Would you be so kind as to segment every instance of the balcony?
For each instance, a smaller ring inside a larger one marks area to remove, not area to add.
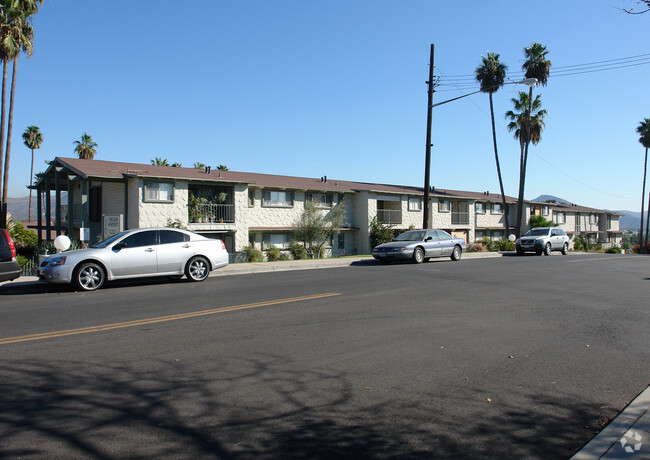
[[[384,209],[377,209],[377,219],[380,223],[389,225],[400,224],[402,223],[402,210]]]
[[[234,205],[230,204],[197,204],[188,208],[189,212],[189,223],[234,223]]]

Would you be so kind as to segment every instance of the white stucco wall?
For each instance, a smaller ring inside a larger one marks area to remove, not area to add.
[[[188,219],[188,185],[187,181],[174,181],[173,202],[168,203],[144,202],[144,180],[138,178],[138,188],[137,193],[139,201],[138,206],[138,227],[149,227],[166,226],[169,218],[173,221],[177,219],[187,225]],[[131,215],[128,220],[131,221]]]

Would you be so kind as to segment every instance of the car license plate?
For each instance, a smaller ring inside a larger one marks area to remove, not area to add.
[[[386,257],[386,253],[380,253],[379,255],[380,259],[382,257]]]

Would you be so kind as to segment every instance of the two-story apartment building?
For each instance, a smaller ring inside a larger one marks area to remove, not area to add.
[[[373,219],[397,229],[420,228],[423,222],[423,189],[416,187],[334,180],[325,177],[311,178],[176,167],[56,157],[34,186],[40,197],[49,195],[54,197],[54,210],[47,199],[38,199],[38,222],[39,234],[65,233],[73,238],[91,243],[128,228],[162,226],[177,223],[203,235],[222,239],[231,253],[241,251],[244,246],[251,245],[261,249],[288,247],[293,229],[304,209],[306,201],[313,201],[326,214],[335,206],[345,205],[346,219],[343,228],[329,243],[328,248],[332,255],[349,254],[366,254],[370,252],[370,224]],[[471,243],[484,237],[498,239],[506,236],[504,213],[501,196],[496,194],[434,189],[430,192],[430,227],[441,228]],[[580,220],[596,214],[599,228],[594,237],[600,240],[618,232],[618,216],[594,209],[592,214],[580,210]],[[511,233],[516,216],[516,198],[506,197]],[[523,219],[527,222],[532,208],[528,205]],[[556,205],[552,212],[559,216],[562,211]]]

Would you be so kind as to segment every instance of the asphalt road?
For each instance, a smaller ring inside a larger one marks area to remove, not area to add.
[[[650,258],[639,255],[552,255],[453,261],[445,259],[421,265],[360,263],[351,267],[209,278],[203,283],[152,281],[114,284],[94,293],[79,293],[62,286],[3,284],[0,293],[0,458],[140,458],[163,457],[186,458],[419,458],[423,457],[568,458],[587,442],[650,382],[650,289]]]

